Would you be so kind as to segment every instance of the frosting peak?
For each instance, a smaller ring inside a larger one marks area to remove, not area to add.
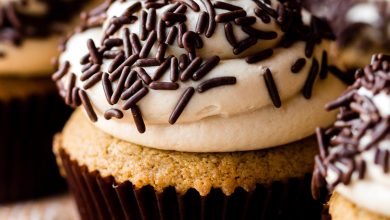
[[[314,124],[325,125],[332,121],[332,114],[327,114],[319,110],[320,115],[317,119],[319,104],[329,100],[343,90],[345,86],[332,76],[328,76],[327,39],[334,38],[326,23],[302,11],[298,4],[273,1],[216,1],[206,0],[172,1],[165,3],[149,3],[127,0],[104,5],[107,10],[89,14],[85,19],[90,28],[71,37],[67,43],[65,52],[60,56],[60,67],[53,77],[61,87],[61,92],[68,104],[75,106],[83,105],[89,118],[101,129],[119,138],[146,146],[164,149],[197,152],[249,150],[275,146],[298,140],[311,134]],[[299,126],[298,120],[305,121],[306,116],[297,114],[300,104],[306,105],[311,119],[302,130],[286,131],[286,137],[280,138],[275,135],[280,127]],[[264,131],[248,131],[255,126]],[[321,93],[321,89],[326,89],[327,93]],[[289,114],[295,116],[290,121]],[[274,126],[270,120],[271,115]]]

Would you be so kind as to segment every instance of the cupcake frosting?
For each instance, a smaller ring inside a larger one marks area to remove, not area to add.
[[[390,52],[390,2],[386,0],[377,1],[373,0],[345,0],[341,1],[337,0],[304,0],[304,6],[317,16],[326,18],[329,22],[337,37],[337,51],[336,55],[348,68],[353,69],[359,68],[369,62],[371,54],[382,52]]]
[[[336,191],[359,206],[385,216],[390,216],[390,130],[390,70],[389,66],[390,56],[381,54],[373,56],[372,62],[362,70],[357,71],[357,81],[345,94],[335,101],[327,105],[327,109],[341,108],[335,125],[325,131],[318,129],[318,134],[321,154],[316,157],[316,165],[313,180],[313,192],[316,197],[320,196],[319,189],[326,186],[331,191]]]
[[[73,35],[67,42],[65,51],[61,54],[59,70],[53,75],[67,103],[74,106],[83,105],[89,118],[102,130],[120,139],[145,146],[163,149],[196,152],[217,152],[261,149],[289,143],[309,136],[316,125],[329,125],[335,114],[323,112],[321,105],[341,93],[345,86],[336,76],[328,74],[327,49],[332,35],[326,23],[302,10],[298,4],[261,1],[221,1],[195,0],[164,3],[129,1],[115,1],[103,12],[91,14],[84,19],[92,27]]]
[[[67,1],[63,0],[59,1],[20,0],[0,0],[0,7],[0,76],[8,76],[26,77],[46,75],[54,70],[50,63],[50,59],[58,54],[58,44],[62,34],[70,30],[70,24],[76,14],[80,12],[80,7],[87,1]]]

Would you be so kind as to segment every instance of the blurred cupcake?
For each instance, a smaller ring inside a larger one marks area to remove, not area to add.
[[[338,59],[350,70],[354,70],[369,63],[372,54],[382,52],[390,52],[390,2],[387,0],[373,1],[375,0],[345,0],[341,1],[337,0],[303,0],[304,4],[311,12],[317,16],[326,18],[329,22],[337,38],[337,44],[334,45],[334,56]]]
[[[69,27],[70,19],[78,17],[82,1],[46,1],[26,0],[12,1],[0,1],[0,132],[0,203],[36,197],[56,191],[64,187],[64,183],[57,171],[54,157],[51,152],[52,137],[63,125],[70,113],[69,109],[65,107],[57,93],[50,75],[54,71],[49,59],[58,53],[57,46],[61,36]]]
[[[344,219],[390,219],[390,177],[389,173],[390,163],[390,59],[388,55],[379,54],[373,56],[371,64],[357,71],[357,82],[352,86],[339,98],[327,105],[328,110],[340,108],[338,119],[333,126],[326,130],[317,129],[320,154],[315,157],[316,164],[313,176],[313,195],[317,198],[326,198],[328,192],[332,194],[329,203],[329,212],[333,220]]]
[[[328,126],[334,121],[335,113],[326,113],[322,106],[347,88],[334,74],[328,74],[327,50],[329,41],[333,36],[325,22],[301,10],[299,4],[292,2],[287,3],[254,1],[220,1],[196,0],[187,2],[123,1],[107,2],[84,16],[82,31],[70,37],[59,59],[59,68],[53,76],[67,104],[80,107],[73,115],[55,141],[55,151],[77,201],[83,219],[131,218],[138,219],[178,219],[224,218],[239,219],[312,218],[319,213],[320,205],[311,200],[309,183],[316,146],[313,131],[317,125]]]

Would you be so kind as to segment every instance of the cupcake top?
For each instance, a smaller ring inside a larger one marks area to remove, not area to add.
[[[377,53],[385,51],[390,52],[390,2],[387,0],[376,1],[368,0],[345,0],[341,1],[337,0],[303,0],[304,4],[314,15],[326,18],[329,22],[337,37],[337,43],[340,50],[336,57],[343,60],[345,65],[352,69],[356,69],[365,65],[369,62],[371,54]]]
[[[82,26],[87,29],[72,36],[67,42],[65,51],[60,56],[58,70],[53,76],[66,102],[73,106],[83,105],[88,116],[99,128],[120,139],[145,146],[162,149],[195,152],[216,152],[261,149],[289,143],[311,135],[316,125],[329,125],[335,116],[322,110],[322,104],[339,95],[346,87],[333,75],[328,75],[328,64],[327,53],[328,39],[334,39],[326,22],[311,16],[295,2],[281,3],[277,1],[224,1],[196,0],[160,2],[142,2],[129,0],[123,1],[107,2],[86,16]],[[337,76],[342,77],[338,71],[333,71]]]
[[[63,33],[69,30],[69,21],[80,12],[80,7],[87,1],[77,1],[61,0],[57,1],[45,0],[0,0],[0,76],[26,76],[48,74],[52,69],[50,63],[50,58],[56,55],[58,42]]]
[[[347,90],[341,97],[327,105],[327,109],[340,108],[338,119],[333,126],[326,130],[316,129],[321,153],[315,158],[316,164],[313,177],[313,195],[317,198],[321,197],[321,191],[325,186],[331,191],[335,190],[358,205],[386,216],[390,216],[390,110],[390,56],[380,54],[373,56],[371,64],[362,69],[358,70],[356,74],[357,78],[356,83]]]

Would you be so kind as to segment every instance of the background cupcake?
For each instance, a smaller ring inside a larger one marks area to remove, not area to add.
[[[53,134],[59,130],[69,115],[70,110],[64,106],[56,92],[55,87],[51,80],[50,74],[53,70],[50,60],[52,56],[58,54],[57,46],[62,34],[71,28],[71,20],[77,18],[82,5],[86,1],[37,1],[33,0],[21,1],[12,1],[0,1],[0,132],[0,202],[7,202],[44,195],[64,187],[63,181],[57,171],[54,158],[50,150]]]
[[[55,150],[77,200],[81,214],[85,219],[133,217],[151,219],[198,218],[264,218],[268,219],[310,216],[319,208],[310,198],[306,173],[311,172],[315,150],[314,128],[319,125],[328,127],[334,119],[336,113],[326,113],[321,106],[339,95],[345,88],[338,75],[328,74],[328,62],[327,51],[329,40],[334,38],[325,22],[302,11],[299,4],[292,2],[287,3],[252,1],[196,1],[181,2],[154,2],[118,1],[106,4],[84,16],[84,30],[70,37],[59,59],[59,68],[53,76],[67,104],[79,107],[55,141]]]
[[[329,211],[332,219],[390,219],[390,211],[389,200],[390,196],[389,173],[390,163],[389,159],[390,149],[390,77],[390,70],[389,66],[390,56],[381,54],[373,56],[371,64],[357,71],[357,82],[347,90],[341,97],[327,105],[327,109],[341,108],[334,126],[326,130],[317,129],[319,140],[320,154],[316,156],[316,164],[313,176],[313,195],[317,198],[325,198],[328,191],[332,194],[329,203]]]
[[[322,17],[327,19],[334,32],[337,37],[337,44],[334,49],[336,59],[340,59],[344,65],[352,71],[365,65],[369,62],[372,54],[382,52],[390,52],[390,2],[387,0],[374,1],[368,0],[346,0],[342,1],[334,0],[303,0],[304,4],[311,12],[317,16]]]

